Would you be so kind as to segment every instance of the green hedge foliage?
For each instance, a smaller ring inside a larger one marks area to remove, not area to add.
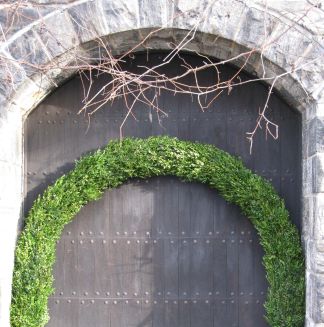
[[[245,168],[241,161],[211,145],[188,142],[164,136],[145,139],[135,139],[127,138],[121,141],[112,141],[103,149],[82,158],[71,172],[61,177],[36,200],[26,219],[25,227],[18,241],[16,250],[11,311],[11,327],[43,327],[48,321],[47,301],[53,290],[53,281],[52,270],[55,259],[56,242],[60,237],[64,226],[72,220],[82,207],[91,201],[98,200],[106,189],[115,188],[131,178],[149,178],[155,176],[172,175],[188,182],[201,182],[218,191],[226,201],[238,205],[244,215],[248,217],[256,228],[265,253],[263,260],[269,285],[265,306],[266,310],[266,319],[272,327],[302,327],[304,322],[305,274],[304,260],[298,231],[291,222],[283,201],[277,194],[269,182]]]

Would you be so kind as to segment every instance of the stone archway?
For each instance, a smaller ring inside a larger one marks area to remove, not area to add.
[[[264,55],[266,70],[277,74],[289,72],[291,68],[288,63],[294,61],[294,51],[298,46],[300,54],[319,53],[323,51],[318,43],[309,41],[317,37],[311,27],[298,24],[292,29],[287,30],[286,19],[279,19],[279,14],[276,8],[265,8],[260,5],[247,5],[238,1],[231,2],[223,1],[215,3],[211,1],[193,3],[185,1],[172,2],[163,4],[151,1],[137,1],[131,2],[124,0],[116,4],[110,1],[76,1],[64,6],[59,10],[52,10],[40,20],[36,20],[9,37],[1,49],[1,54],[12,65],[12,59],[23,59],[32,64],[53,63],[54,68],[41,75],[15,63],[15,90],[7,89],[4,85],[0,97],[1,104],[0,131],[1,145],[1,173],[2,187],[0,192],[1,232],[1,248],[7,249],[3,252],[3,267],[0,272],[1,309],[0,318],[3,326],[9,326],[9,307],[14,248],[17,234],[17,223],[21,214],[22,192],[23,187],[22,170],[23,165],[22,122],[31,110],[49,93],[55,88],[53,81],[59,84],[71,76],[74,72],[55,69],[55,60],[60,60],[68,65],[72,51],[92,52],[94,34],[108,39],[116,53],[121,53],[128,49],[152,28],[165,27],[150,43],[150,47],[158,49],[168,49],[170,40],[178,40],[187,29],[192,27],[193,19],[177,19],[170,25],[170,19],[175,13],[191,9],[192,17],[199,15],[202,8],[209,8],[209,13],[192,43],[187,45],[187,50],[197,50],[204,54],[222,59],[232,57],[246,49],[260,48],[262,41],[256,35],[263,27],[265,11],[273,29],[272,34],[274,38],[286,31],[284,36],[278,40]],[[307,325],[313,326],[324,322],[323,297],[324,291],[322,274],[323,270],[323,240],[324,229],[322,225],[324,198],[323,168],[324,164],[323,143],[323,127],[322,68],[320,62],[314,62],[296,73],[286,75],[277,82],[276,87],[285,100],[301,111],[303,115],[303,227],[303,238],[307,259]],[[87,26],[88,32],[79,37],[72,18],[82,17]],[[260,76],[262,69],[259,56],[255,56],[246,70]],[[41,35],[40,26],[46,23],[61,43],[55,43],[49,35]],[[70,33],[70,37],[62,37],[62,28]],[[299,81],[299,76],[306,76],[303,86]],[[311,95],[306,99],[304,89]]]

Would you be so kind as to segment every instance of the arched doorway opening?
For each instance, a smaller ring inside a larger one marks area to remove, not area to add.
[[[235,155],[240,155],[246,165],[256,172],[271,180],[273,184],[281,195],[285,199],[293,220],[299,225],[300,214],[295,199],[300,197],[300,171],[296,162],[300,162],[300,143],[298,142],[300,133],[300,116],[292,110],[282,101],[275,96],[272,101],[273,116],[281,126],[283,134],[278,142],[271,140],[266,142],[260,137],[251,157],[248,151],[248,144],[244,138],[244,134],[253,123],[258,109],[258,98],[261,102],[266,91],[262,84],[235,91],[228,97],[221,97],[213,108],[204,113],[200,112],[190,99],[183,97],[162,96],[164,107],[169,109],[169,117],[164,119],[162,124],[149,109],[139,107],[135,109],[138,121],[129,120],[124,130],[126,136],[146,137],[152,135],[166,134],[180,138],[214,144]],[[70,169],[75,159],[87,152],[102,146],[110,139],[118,138],[119,132],[118,128],[123,117],[123,106],[117,103],[112,107],[101,110],[91,123],[89,131],[85,136],[87,124],[83,117],[75,115],[81,99],[71,94],[81,94],[80,81],[74,79],[48,97],[29,117],[26,121],[26,165],[28,193],[26,203],[26,208],[30,207],[32,200],[51,182],[62,173]],[[111,301],[113,307],[119,303],[119,297],[126,301],[134,300],[126,297],[124,293],[140,293],[121,286],[112,291],[106,287],[104,291],[96,288],[83,290],[84,282],[81,283],[80,288],[67,291],[70,296],[65,298],[66,293],[65,288],[70,286],[65,285],[67,279],[72,283],[73,278],[63,278],[63,289],[54,295],[52,303],[53,307],[52,311],[60,307],[60,297],[67,301],[74,301],[73,296],[77,296],[79,301],[76,309],[67,312],[78,317],[83,304],[95,304],[98,297],[105,305],[105,301]],[[86,262],[93,259],[91,244],[96,244],[95,235],[100,238],[100,230],[94,227],[78,226],[75,230],[68,230],[63,238],[63,251],[58,244],[58,251],[62,253],[58,256],[57,266],[58,272],[68,253],[74,252],[66,244],[73,241],[87,245],[84,252],[90,251]],[[237,317],[232,325],[238,324],[241,317],[238,304],[240,296],[245,299],[244,303],[249,301],[244,298],[245,295],[253,298],[253,305],[260,306],[264,300],[261,295],[264,290],[260,290],[260,298],[255,298],[255,289],[244,290],[238,286],[234,291],[227,287],[225,298],[218,298],[225,303],[227,308],[235,304],[234,309],[236,316],[226,309],[227,314],[225,321]],[[178,284],[178,294],[175,298],[172,290],[156,291],[164,294],[163,300],[164,320],[167,317],[174,318],[168,309],[171,304],[177,306],[175,312],[179,312],[178,300],[181,295]],[[208,295],[203,292],[213,293],[211,296],[216,296],[220,291],[210,286],[208,290],[199,289],[185,301],[191,301],[194,306],[200,299],[210,309],[210,302],[206,303]],[[244,227],[236,226],[223,240],[231,246],[232,242],[239,249],[240,240],[244,244],[245,239],[233,236],[245,231]],[[127,245],[129,233],[140,232],[123,226],[119,230],[109,229],[117,233],[114,240],[119,244],[117,238],[122,235],[122,248]],[[179,230],[179,224],[176,230],[168,230],[165,226],[164,241],[172,241],[171,235],[177,235],[177,244],[186,240],[180,234],[186,230]],[[251,253],[261,253],[257,246],[253,248],[255,234],[245,242],[248,246],[247,254],[251,259]],[[235,270],[235,283],[243,285],[243,276],[237,273],[239,259],[231,269]],[[146,290],[142,288],[142,304],[149,304],[154,306],[154,301],[147,303],[146,292],[152,295],[153,290]],[[91,216],[95,214],[104,217],[106,213],[103,205],[101,209],[94,207],[94,212],[86,214]],[[155,194],[165,194],[169,197],[179,186],[173,187],[171,192],[167,184],[165,190],[161,190]],[[60,276],[68,276],[62,272],[66,267],[65,263],[57,274],[56,280],[60,281]],[[201,312],[207,307],[201,308],[197,305],[198,311],[197,317],[208,317]],[[52,321],[55,325],[55,317],[59,317],[57,321],[62,324],[62,313],[56,313]],[[181,266],[171,264],[175,257],[171,255],[166,257],[171,260],[168,264],[174,268]],[[205,245],[212,243],[214,239],[208,239],[208,233],[203,240]],[[215,224],[218,220],[213,220],[213,229],[209,228],[208,232],[216,234]],[[254,269],[262,271],[261,262],[253,264]],[[134,61],[142,62],[146,56],[137,55]],[[251,326],[250,322],[256,317],[247,315],[247,326]],[[160,179],[161,183],[172,184],[172,180]],[[231,73],[231,67],[226,67],[223,74]],[[191,233],[192,242],[198,241],[198,237]],[[187,197],[186,209],[190,208],[191,200]],[[152,227],[144,232],[154,236]],[[166,203],[172,203],[176,198],[174,194]],[[91,221],[95,224],[96,220],[84,219],[86,225]],[[155,283],[156,277],[148,279],[150,284]],[[153,60],[163,54],[152,54]],[[215,321],[215,317],[211,315],[209,324]],[[91,281],[92,273],[88,272],[88,281]],[[140,319],[135,326],[139,326],[144,322]],[[178,263],[185,258],[177,256]],[[195,60],[194,56],[188,56],[188,60]],[[160,210],[159,216],[163,215],[166,211]],[[193,256],[193,261],[203,257]],[[249,279],[252,271],[246,271]],[[218,209],[226,205],[219,203]],[[201,199],[209,198],[206,193]],[[102,293],[106,294],[104,298],[99,298]],[[233,208],[226,215],[231,216]],[[87,311],[92,318],[93,311]],[[191,232],[201,232],[193,228]],[[141,257],[140,253],[141,261],[145,261],[145,256]],[[264,271],[260,278],[264,281]],[[67,309],[63,301],[63,311]],[[136,186],[135,193],[129,197],[136,197]],[[118,260],[113,266],[119,266]],[[127,187],[122,192],[127,194]],[[175,216],[182,216],[178,211]],[[202,253],[208,254],[206,248]],[[262,316],[262,304],[261,309],[259,316]],[[175,321],[175,325],[179,325],[179,321]],[[151,190],[151,196],[156,196]],[[153,231],[159,233],[159,228]],[[149,244],[154,248],[154,242]],[[179,253],[179,247],[174,251]],[[239,256],[239,250],[234,256]],[[129,303],[123,303],[122,308]],[[118,309],[115,313],[118,319]],[[140,199],[135,201],[139,205]],[[185,289],[182,293],[189,293]],[[251,312],[256,313],[254,307]],[[197,193],[192,190],[188,193]],[[139,280],[144,279],[142,274]],[[244,314],[247,310],[241,309]],[[123,203],[118,206],[123,208]],[[239,270],[244,274],[244,269]],[[171,210],[168,216],[172,216]],[[250,228],[247,232],[253,232]],[[80,258],[84,255],[80,252]],[[134,254],[131,258],[137,258]],[[229,264],[232,258],[229,256]],[[84,268],[89,267],[85,263]],[[86,317],[81,321],[87,321]],[[196,209],[194,204],[192,210]],[[84,237],[86,242],[82,243]],[[97,82],[100,84],[100,77]],[[208,79],[208,75],[203,77]],[[229,275],[229,270],[225,273]],[[89,293],[94,293],[92,297]],[[259,322],[256,326],[261,326]],[[118,209],[115,214],[118,215]],[[170,296],[168,300],[168,291]],[[203,277],[200,281],[204,281]]]

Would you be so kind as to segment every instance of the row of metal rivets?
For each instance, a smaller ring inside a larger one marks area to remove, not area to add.
[[[115,235],[118,236],[124,236],[126,237],[130,235],[137,235],[138,232],[136,231],[129,232],[125,231],[126,232],[115,232]],[[251,231],[241,231],[239,232],[231,231],[230,234],[233,235],[237,233],[244,235],[247,233],[249,236],[251,233]],[[79,234],[81,235],[79,236],[94,235],[96,234],[92,231],[90,231],[86,232],[82,231]],[[220,233],[220,231],[216,231],[216,232],[209,231],[206,235],[219,235]],[[173,235],[177,235],[179,233],[171,232],[170,232],[165,233],[169,236]],[[193,233],[197,235],[203,235],[205,234],[198,231],[197,231]],[[150,232],[145,232],[145,235],[149,237],[150,237],[152,233]],[[181,235],[191,234],[188,232],[183,231],[182,230]],[[104,235],[104,232],[100,231],[99,234],[100,236]],[[71,235],[72,234],[71,231],[66,232],[67,235]],[[162,232],[158,232],[158,234],[162,235]]]
[[[117,304],[128,304],[131,302],[135,302],[133,303],[139,304],[142,302],[146,304],[159,304],[160,302],[161,301],[153,300],[154,301],[145,300],[139,301],[141,300],[136,300],[132,301],[128,300],[118,300],[120,301],[115,300],[111,301],[105,300],[104,301],[105,304],[109,304],[110,302],[116,305]],[[209,304],[212,302],[209,300],[165,300],[161,303],[167,304],[171,303],[177,305],[177,304],[182,302],[185,304],[191,303],[193,304],[202,303]],[[255,303],[257,304],[262,303],[259,299],[254,301],[244,301],[244,304],[250,304]],[[240,301],[231,300],[227,300],[229,301],[222,300],[221,302],[222,304],[226,304],[226,302],[233,304],[236,302],[238,303]],[[89,300],[90,303],[94,304],[97,300],[91,299],[93,300]],[[86,301],[87,300],[81,300],[80,303],[85,305]],[[58,304],[63,300],[55,300],[55,303]],[[72,300],[69,299],[65,301],[68,303],[72,303]]]
[[[46,111],[45,114],[47,115],[54,114],[54,112]],[[55,114],[58,115],[66,113],[63,111],[62,113],[58,111],[56,111]],[[242,111],[242,112],[247,113],[249,112],[247,111],[249,110],[245,109],[243,110]],[[168,110],[169,113],[171,113],[175,112],[175,110]],[[74,112],[68,111],[67,114],[70,115]],[[217,112],[213,112],[218,116],[221,113]],[[161,117],[165,117],[167,115],[163,114],[162,113]],[[186,119],[187,118],[182,118],[182,120]],[[244,118],[239,118],[242,119],[246,119]],[[222,119],[224,118],[223,116]],[[76,115],[76,112],[75,113]]]
[[[120,296],[126,296],[129,294],[126,292],[116,292],[115,295],[119,297]],[[245,292],[240,292],[240,294],[241,296],[246,295],[252,296],[257,293],[252,292],[244,293]],[[84,296],[88,296],[89,294],[90,293],[86,291],[82,293]],[[143,293],[145,296],[149,296],[151,294],[147,291]],[[138,297],[140,295],[136,292],[132,294],[134,297]],[[110,296],[112,294],[109,292],[104,292],[106,296]],[[74,291],[73,290],[72,295],[76,296],[78,292]],[[158,297],[159,296],[162,296],[162,292],[157,292]],[[235,292],[230,292],[230,296],[234,296],[235,294]],[[101,294],[98,291],[93,294],[100,296],[99,295]],[[217,295],[221,294],[220,293],[218,290],[214,293]],[[262,291],[261,290],[260,295],[264,295],[265,293],[266,292]],[[171,292],[166,292],[166,295],[171,296]],[[60,292],[59,295],[62,296],[64,295],[64,292]],[[181,293],[185,296],[189,293],[186,292]],[[195,293],[196,296],[200,296],[200,293],[198,292]],[[213,295],[213,292],[209,292],[208,295],[211,296]]]
[[[48,120],[42,121],[44,120],[38,120],[38,124],[44,124],[42,123],[52,124],[56,124],[57,122],[61,123],[61,124],[65,122],[65,120],[61,120],[57,121],[55,119],[53,120]],[[83,123],[87,123],[88,125],[89,121],[87,120],[82,121],[74,119],[72,122],[75,124]],[[123,120],[111,119],[106,119],[105,122],[113,122],[117,123],[122,121]],[[102,121],[103,120],[98,120],[92,119],[90,122],[95,123],[101,123]],[[146,122],[150,121],[147,119],[142,120],[145,122]],[[175,121],[177,121],[177,119],[172,120]],[[194,121],[197,119],[193,119]],[[70,122],[70,120],[67,121]],[[210,119],[205,119],[208,120]]]
[[[212,112],[216,114],[216,119],[219,115],[222,117],[218,117],[223,120],[225,117],[223,113],[221,112]],[[243,120],[248,119],[249,117],[242,117],[238,119],[241,121],[245,121]],[[45,115],[53,114],[54,112],[45,111]],[[228,116],[228,117],[230,120],[238,117],[235,115],[232,116],[234,117]],[[161,118],[168,117],[168,115],[164,114],[163,114],[160,116]],[[177,111],[173,110],[168,110],[169,113],[174,113]],[[59,115],[62,113],[58,111],[55,112],[56,116],[57,115]],[[245,113],[248,113],[248,110],[246,109],[241,112]],[[73,113],[70,111],[68,111],[67,114],[70,115]],[[204,119],[208,120],[211,119],[207,117]],[[182,120],[186,120],[186,118],[182,118]],[[250,118],[251,119],[253,120],[255,118]],[[65,113],[63,110],[63,114]],[[233,111],[234,113],[236,112],[234,111]],[[193,119],[198,119],[196,118],[195,118]],[[214,116],[213,114],[212,116]]]
[[[176,122],[181,121],[185,122],[188,121],[188,122],[193,121],[208,121],[211,119],[207,117],[203,117],[205,118],[196,118],[188,119],[184,118],[180,119],[170,119],[169,117],[168,121]],[[40,120],[39,119],[38,124],[42,124],[44,122],[56,124],[56,120],[50,120],[44,121]],[[122,119],[106,119],[105,122],[113,122],[117,123],[122,121]],[[246,120],[251,121],[253,121],[253,118],[240,118],[239,121],[242,122]],[[81,121],[79,120],[74,119],[72,123],[79,123],[81,122],[88,123],[88,120]],[[92,119],[91,121],[95,123],[100,123],[103,121],[101,120]],[[215,116],[214,119],[219,121],[224,119],[223,117],[219,117]],[[147,122],[151,121],[148,119],[140,119],[139,121]],[[234,119],[230,116],[227,120],[231,121]],[[160,119],[161,118],[165,118],[165,115],[161,115]],[[64,120],[60,120],[60,124],[64,122]]]
[[[40,120],[39,119],[38,124],[48,123],[46,124],[56,124],[57,122],[56,120],[50,120],[44,121]],[[61,121],[58,121],[58,123],[63,124],[64,122],[64,120],[59,120]],[[76,124],[76,121],[75,122]]]
[[[114,240],[116,239],[112,240],[112,244],[116,244],[119,242],[124,243],[122,242],[126,241],[126,244],[131,245],[129,244],[135,243],[140,244],[141,240],[137,239],[135,242],[135,240]],[[142,243],[147,244],[151,243],[156,244],[159,242],[155,239],[150,242],[148,239],[143,241],[142,239]],[[212,244],[212,241],[218,241],[215,239],[208,240],[208,239],[204,241],[207,244]],[[172,239],[168,240],[170,244],[174,244],[176,240]],[[91,244],[94,244],[96,240],[92,239],[88,242]],[[198,244],[198,240],[195,239],[191,241],[194,244]],[[182,240],[182,243],[185,244],[189,243],[189,240]],[[103,244],[107,244],[107,240],[100,240]],[[235,243],[235,240],[227,240],[227,242],[234,243]],[[79,240],[79,243],[82,244],[86,241],[84,240]],[[222,239],[221,241],[222,243],[226,243],[226,239]],[[244,240],[240,239],[238,243],[244,243]],[[250,238],[247,242],[251,243],[254,241]],[[77,241],[71,239],[71,243],[73,244]],[[61,243],[57,240],[57,244]]]
[[[55,112],[46,111],[45,114],[47,115],[52,114]],[[213,111],[213,113],[215,113],[217,115],[221,114],[223,117],[223,114],[219,112]],[[176,110],[172,109],[167,111],[170,113],[176,112],[174,111]],[[248,113],[248,110],[246,109],[242,110],[241,111],[241,112],[246,113]],[[58,111],[56,111],[55,114],[58,115],[61,113]],[[68,111],[67,114],[70,115],[73,113],[70,111]],[[164,114],[162,116],[161,114],[161,118],[163,116],[167,116]],[[159,59],[162,59],[162,57],[159,57]],[[237,111],[230,110],[233,111],[234,113]],[[63,114],[65,113],[63,112],[62,112]],[[209,114],[211,113],[210,111]],[[243,117],[242,119],[244,119]]]

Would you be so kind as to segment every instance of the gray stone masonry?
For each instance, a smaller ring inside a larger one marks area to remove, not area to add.
[[[303,119],[303,236],[307,267],[305,273],[307,281],[306,315],[305,319],[307,327],[324,326],[324,99],[323,64],[324,2],[319,1],[318,7],[311,9],[307,15],[295,23],[291,23],[312,2],[278,0],[265,2],[260,0],[173,0],[37,0],[33,6],[26,0],[20,11],[20,19],[10,21],[10,7],[0,2],[0,23],[2,27],[11,25],[10,30],[5,30],[5,37],[0,32],[0,227],[0,327],[10,327],[9,314],[14,253],[23,197],[23,121],[43,98],[75,72],[71,69],[66,69],[77,51],[87,57],[93,56],[96,37],[104,37],[116,55],[132,48],[151,30],[163,27],[145,46],[155,49],[169,49],[170,43],[179,41],[196,22],[198,17],[205,16],[194,39],[186,46],[186,50],[194,50],[221,59],[227,59],[247,50],[261,47],[265,30],[273,42],[263,53],[263,66],[259,56],[253,57],[246,70],[255,75],[262,76],[264,66],[267,76],[286,74],[276,82],[276,88],[285,100],[301,112]],[[291,73],[292,65],[302,66],[298,71]],[[243,61],[237,60],[235,65],[241,65]],[[57,67],[56,62],[60,62],[61,68]],[[39,66],[44,68],[41,74]]]

